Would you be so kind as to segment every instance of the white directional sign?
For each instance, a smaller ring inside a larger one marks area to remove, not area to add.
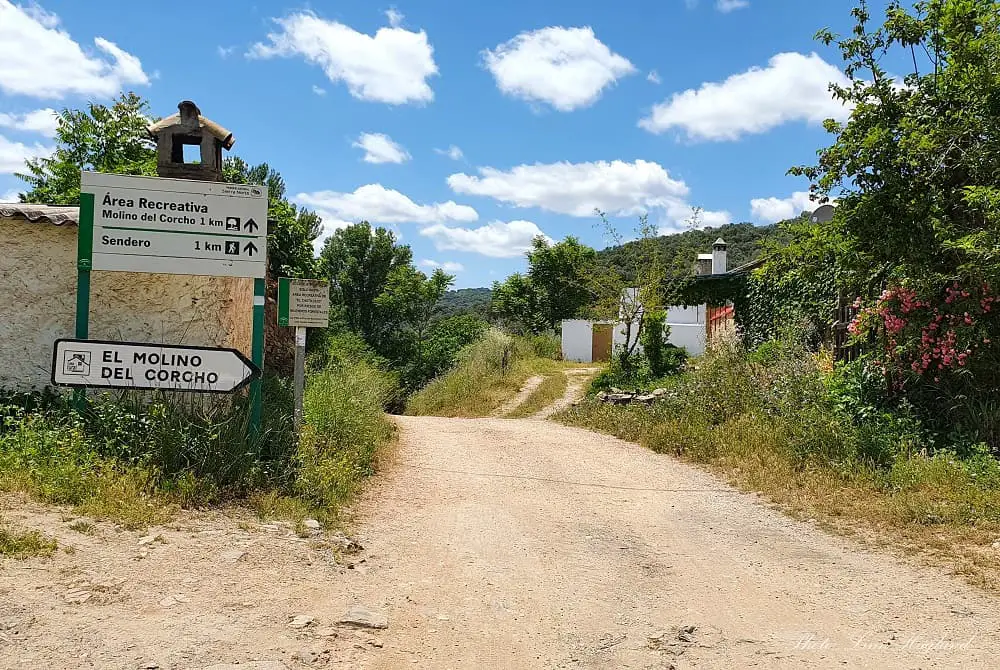
[[[179,391],[228,393],[241,388],[260,375],[260,370],[236,349],[195,347],[89,340],[60,339],[56,341],[54,348],[52,378],[53,384],[58,386],[139,389],[158,389]]]
[[[80,192],[94,196],[92,217],[81,209],[79,266],[84,269],[179,274],[264,278],[266,270],[267,187],[174,179],[140,177],[83,172]]]

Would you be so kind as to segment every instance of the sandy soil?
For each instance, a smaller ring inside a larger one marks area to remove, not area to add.
[[[163,538],[140,544],[140,535],[101,525],[96,535],[77,534],[57,510],[6,500],[5,517],[20,524],[44,529],[76,552],[48,559],[0,562],[0,668],[161,668],[266,669],[312,667],[472,669],[485,668],[997,668],[1000,619],[996,600],[952,576],[862,548],[785,516],[702,471],[613,438],[537,420],[401,418],[402,439],[394,460],[362,499],[353,534],[366,549],[356,553],[341,552],[329,537],[298,538],[287,526],[265,525],[233,513],[190,514],[150,535]],[[356,602],[389,619],[385,630],[357,629],[337,624],[346,609]]]
[[[573,368],[565,371],[567,378],[567,387],[562,397],[551,405],[536,413],[532,418],[541,419],[547,418],[560,411],[567,408],[584,396],[586,386],[595,375],[600,372],[602,368]]]
[[[501,417],[513,411],[527,400],[541,384],[546,377],[540,375],[536,375],[527,379],[523,384],[516,395],[505,402],[493,412],[493,416]]]

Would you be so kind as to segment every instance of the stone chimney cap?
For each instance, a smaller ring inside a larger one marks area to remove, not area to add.
[[[232,133],[218,124],[202,116],[200,110],[193,101],[182,101],[178,106],[179,113],[165,118],[148,126],[147,131],[154,140],[158,139],[158,135],[165,130],[178,126],[186,127],[192,129],[197,127],[218,139],[225,150],[230,150],[235,143],[235,139]]]
[[[727,243],[720,237],[715,241],[713,246],[727,246]]]

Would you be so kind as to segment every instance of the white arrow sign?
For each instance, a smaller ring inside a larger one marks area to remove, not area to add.
[[[58,386],[133,389],[157,389],[177,391],[226,393],[238,390],[260,375],[260,370],[236,349],[196,347],[88,340],[60,339],[55,342],[53,358],[52,382]]]

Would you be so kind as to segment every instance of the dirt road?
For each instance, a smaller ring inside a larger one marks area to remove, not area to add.
[[[192,515],[154,534],[163,538],[140,545],[138,535],[102,527],[95,536],[75,534],[59,514],[36,507],[6,508],[9,519],[48,530],[77,549],[49,561],[4,562],[0,574],[0,668],[296,668],[303,667],[472,669],[492,668],[996,668],[1000,623],[996,600],[936,570],[914,566],[789,519],[701,471],[612,438],[536,420],[401,418],[401,443],[391,464],[366,495],[353,531],[366,550],[337,558],[322,538],[300,539],[285,528],[214,514]],[[351,629],[336,622],[356,602],[389,619],[386,630]]]

